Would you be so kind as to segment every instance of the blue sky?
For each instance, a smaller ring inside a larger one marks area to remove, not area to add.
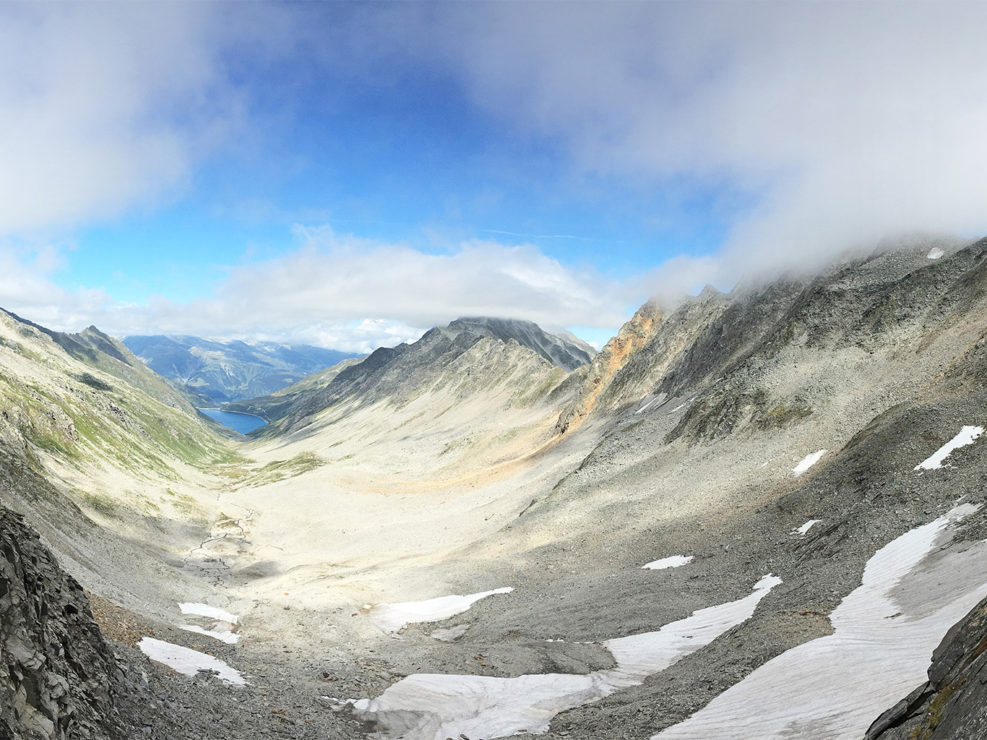
[[[55,328],[74,330],[93,323],[112,333],[176,333],[301,341],[360,351],[413,338],[429,327],[471,312],[515,316],[570,329],[599,345],[651,295],[668,305],[709,282],[723,289],[787,272],[816,270],[846,252],[905,235],[953,234],[966,238],[982,233],[987,78],[976,32],[987,14],[978,4],[684,3],[173,3],[0,4],[0,241],[0,305]]]

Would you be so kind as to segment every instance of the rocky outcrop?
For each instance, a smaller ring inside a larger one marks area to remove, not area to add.
[[[599,405],[609,410],[615,409],[625,404],[637,402],[643,397],[656,391],[657,386],[669,375],[671,368],[676,367],[684,352],[695,347],[699,338],[708,334],[709,327],[719,320],[730,304],[730,296],[719,292],[711,286],[707,286],[698,296],[688,298],[663,320],[658,325],[651,339],[637,352],[633,354],[614,376],[612,381],[600,395]],[[667,395],[669,388],[659,389]]]
[[[776,374],[785,366],[794,368],[801,355],[849,350],[870,355],[892,354],[913,342],[929,343],[977,305],[979,280],[985,270],[986,240],[973,244],[942,260],[929,260],[923,249],[883,252],[837,265],[810,281],[779,281],[763,289],[737,290],[723,311],[671,365],[654,392],[673,397],[684,393],[697,398],[666,438],[667,443],[681,438],[691,443],[709,441],[745,428],[755,431],[787,426],[810,416],[816,407],[829,402],[833,394],[821,392],[817,378],[780,382]],[[960,358],[948,370],[959,378],[971,364]]]
[[[118,726],[114,701],[109,688],[116,667],[114,658],[94,621],[82,588],[74,579],[63,572],[37,535],[20,516],[5,509],[0,509],[0,737],[28,740],[49,739],[112,739],[124,736]]]
[[[642,306],[629,321],[622,326],[617,335],[610,339],[591,364],[576,398],[562,411],[556,426],[558,433],[563,434],[573,431],[580,426],[596,405],[598,399],[618,373],[638,351],[651,341],[661,324],[662,313],[656,303],[649,301]]]
[[[934,653],[928,673],[929,680],[879,717],[868,730],[865,740],[955,740],[987,737],[987,642],[987,599],[983,599],[963,620],[952,627]]]

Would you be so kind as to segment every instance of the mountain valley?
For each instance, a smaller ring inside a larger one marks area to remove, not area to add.
[[[131,340],[120,342],[92,327],[76,335],[50,331],[7,313],[0,314],[0,644],[8,645],[0,662],[0,737],[293,738],[653,738],[868,737],[979,737],[984,704],[978,678],[987,578],[987,446],[987,239],[960,248],[923,244],[838,262],[819,275],[703,292],[672,307],[649,301],[598,353],[578,340],[515,319],[465,318],[431,330],[416,342],[346,359],[303,378],[292,373],[236,387],[181,380],[230,410],[261,414],[270,424],[243,439],[206,420]]]

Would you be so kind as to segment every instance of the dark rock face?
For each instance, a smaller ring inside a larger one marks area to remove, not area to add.
[[[63,571],[32,529],[26,525],[22,517],[5,509],[0,509],[0,737],[30,740],[45,738],[113,739],[123,736],[117,725],[116,712],[109,687],[116,662],[93,620],[88,602],[80,585]]]
[[[947,740],[987,738],[987,631],[987,597],[962,620],[952,627],[933,654],[933,660],[928,672],[929,680],[879,717],[868,730],[865,740]]]
[[[883,252],[835,266],[812,280],[780,280],[764,288],[738,288],[729,297],[707,296],[679,308],[635,359],[614,378],[615,399],[637,400],[644,392],[669,398],[689,396],[697,398],[664,441],[708,442],[747,427],[762,430],[795,424],[814,413],[813,401],[802,391],[782,395],[761,383],[765,373],[794,358],[793,352],[855,349],[871,353],[912,343],[927,342],[974,307],[987,266],[987,240],[981,240],[939,261],[928,260],[923,249]],[[980,379],[984,350],[975,345],[947,371],[947,378]],[[658,376],[636,366],[653,366],[659,357],[662,371]],[[628,396],[619,394],[621,383],[635,392]],[[628,383],[623,376],[633,373],[642,379]]]

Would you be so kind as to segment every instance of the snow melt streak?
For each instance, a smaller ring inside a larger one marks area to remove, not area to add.
[[[220,660],[200,652],[149,637],[143,637],[138,646],[150,659],[168,666],[179,673],[194,677],[199,671],[215,671],[220,679],[228,683],[236,685],[245,685],[245,681],[239,672]]]
[[[239,640],[239,635],[227,630],[208,630],[196,625],[186,625],[179,625],[179,628],[188,631],[207,636],[228,644],[236,644]]]
[[[931,456],[916,466],[913,470],[928,470],[941,468],[944,461],[955,449],[972,444],[984,431],[983,427],[977,426],[963,426],[961,430],[954,438],[944,445]]]
[[[813,520],[809,520],[799,527],[792,531],[800,535],[805,535],[814,525],[819,523],[822,520],[811,519]]]
[[[408,623],[414,623],[440,621],[466,611],[477,601],[492,595],[509,593],[513,591],[513,587],[504,587],[488,591],[467,595],[452,595],[421,601],[377,605],[371,612],[371,618],[379,627],[389,632],[396,632]]]
[[[727,630],[749,618],[760,601],[781,579],[768,575],[759,581],[750,595],[742,599],[696,611],[690,617],[666,625],[657,631],[613,639],[604,643],[616,660],[617,668],[582,675],[566,674],[534,674],[508,678],[466,675],[418,674],[406,677],[390,687],[378,698],[353,701],[352,705],[358,714],[378,721],[385,736],[424,740],[429,738],[468,737],[496,738],[521,733],[541,733],[547,731],[551,719],[559,712],[598,700],[620,689],[641,684],[647,676],[663,670],[684,656],[702,647]]]
[[[644,412],[656,402],[659,398],[655,398],[645,404],[635,411],[635,414],[639,414]]]
[[[664,569],[678,567],[688,564],[693,560],[693,556],[689,556],[675,555],[650,562],[642,566],[643,569],[659,570]]]
[[[902,587],[912,594],[928,593],[919,565],[935,547],[946,526],[977,508],[965,504],[936,520],[905,533],[878,551],[867,563],[861,585],[846,597],[830,616],[835,633],[800,645],[769,661],[690,718],[659,733],[652,740],[752,737],[764,738],[793,737],[860,738],[874,719],[925,680],[931,654],[947,630],[980,601],[987,582],[987,570],[968,581],[958,580],[923,604],[904,606],[894,598]],[[948,560],[938,563],[936,579],[945,580],[941,575],[957,566]]]
[[[239,617],[219,608],[200,603],[192,603],[187,602],[178,604],[182,614],[188,614],[206,617],[236,625]]]
[[[792,471],[795,476],[796,477],[800,476],[816,463],[828,450],[822,449],[806,456]]]

